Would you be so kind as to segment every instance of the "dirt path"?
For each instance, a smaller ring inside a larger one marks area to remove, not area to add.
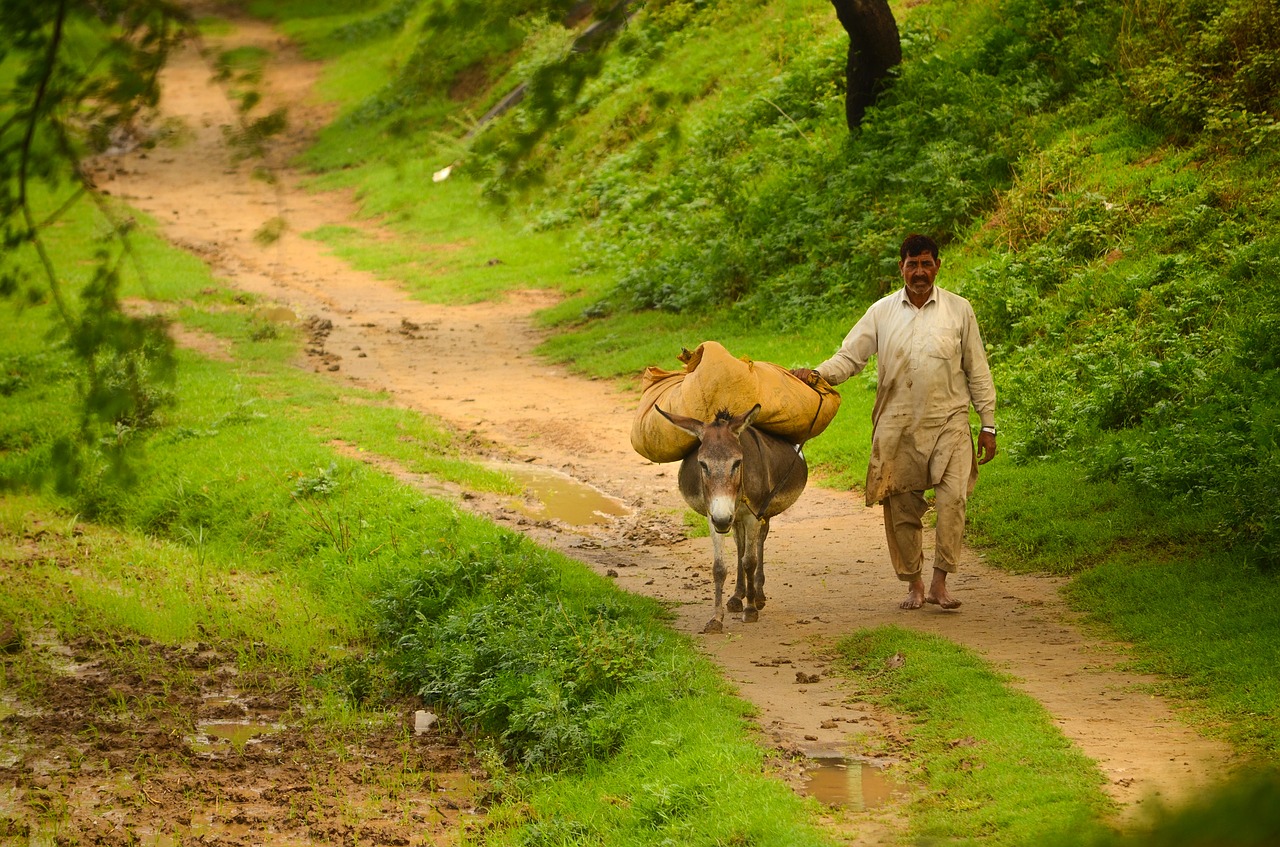
[[[528,317],[555,300],[551,292],[523,291],[500,303],[446,308],[413,301],[394,286],[352,269],[302,234],[325,224],[355,225],[349,198],[301,192],[296,175],[278,167],[276,186],[248,178],[254,163],[231,164],[221,127],[234,122],[233,110],[197,51],[179,54],[167,74],[163,111],[186,124],[193,136],[179,147],[118,155],[104,165],[99,185],[159,219],[168,238],[204,257],[229,284],[275,299],[301,317],[320,316],[334,325],[309,365],[365,387],[387,390],[400,402],[480,435],[509,455],[568,475],[624,502],[632,514],[593,528],[526,520],[506,503],[477,499],[471,505],[617,577],[622,588],[679,604],[677,628],[693,636],[760,712],[760,725],[781,748],[812,752],[859,750],[858,735],[879,730],[876,716],[846,700],[838,680],[825,674],[824,649],[842,634],[857,628],[894,624],[941,634],[984,655],[1048,708],[1063,732],[1101,765],[1113,797],[1130,809],[1155,792],[1177,800],[1222,772],[1231,758],[1228,749],[1189,732],[1163,701],[1142,691],[1145,679],[1120,670],[1121,652],[1082,635],[1058,596],[1058,580],[1005,574],[968,555],[953,586],[965,605],[956,612],[897,610],[902,588],[891,574],[878,509],[866,509],[857,495],[810,486],[798,504],[775,521],[769,544],[771,598],[757,625],[728,619],[724,636],[697,635],[710,613],[710,545],[706,539],[684,540],[673,466],[652,465],[631,451],[627,435],[637,396],[549,365],[530,354],[539,337]],[[325,113],[304,99],[317,72],[263,25],[245,22],[223,40],[259,44],[280,51],[264,85],[271,99],[288,103],[295,131],[270,156],[282,163]],[[277,216],[288,224],[281,239],[264,248],[253,234]],[[797,684],[797,672],[819,675],[818,682]],[[404,320],[420,330],[403,334]]]

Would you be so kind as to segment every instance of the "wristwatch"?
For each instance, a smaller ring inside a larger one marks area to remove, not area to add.
[[[984,432],[992,434],[993,436],[997,434],[996,427],[992,426],[983,426],[980,428],[980,432]]]

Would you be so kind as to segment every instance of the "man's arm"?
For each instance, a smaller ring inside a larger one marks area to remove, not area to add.
[[[981,422],[977,445],[978,463],[984,464],[994,458],[997,452],[995,411],[996,403],[996,394],[979,329],[972,307],[968,305],[962,337],[962,369],[966,377],[970,400]]]
[[[877,352],[878,342],[878,332],[872,307],[867,311],[848,333],[841,346],[833,356],[813,369],[831,385],[837,385],[858,374],[864,369],[870,357]]]

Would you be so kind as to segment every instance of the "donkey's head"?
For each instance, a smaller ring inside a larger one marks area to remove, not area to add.
[[[674,425],[697,438],[700,442],[695,453],[709,520],[716,531],[723,534],[731,531],[741,490],[743,451],[739,438],[744,429],[752,424],[762,407],[757,404],[741,415],[733,415],[726,410],[720,411],[709,423],[681,415],[670,414],[658,407],[659,412]]]

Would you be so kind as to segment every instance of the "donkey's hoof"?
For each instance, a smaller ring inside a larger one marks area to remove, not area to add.
[[[723,622],[714,618],[709,620],[702,631],[705,634],[718,634],[723,632]]]
[[[742,599],[736,596],[732,596],[727,601],[726,606],[729,611],[735,613],[742,612],[743,608]]]
[[[766,604],[766,598],[762,595],[758,595],[755,602],[756,609],[763,609]]]
[[[758,622],[759,618],[759,613],[757,607],[747,607],[743,613],[743,622],[750,623]]]

